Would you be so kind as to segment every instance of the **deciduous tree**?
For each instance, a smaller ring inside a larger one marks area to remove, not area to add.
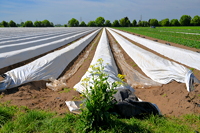
[[[118,20],[114,20],[112,24],[113,27],[120,27],[119,21]]]
[[[150,26],[158,26],[159,24],[158,25],[158,20],[156,19],[150,19]]]
[[[173,19],[170,21],[170,25],[173,26],[180,26],[180,24],[178,20],[179,19]]]
[[[104,26],[105,19],[103,17],[100,17],[96,18],[95,22],[97,27],[101,27]]]
[[[95,27],[96,25],[95,21],[89,21],[87,25],[89,27]]]
[[[26,21],[23,25],[23,27],[33,27],[34,26],[32,22],[33,21]]]
[[[137,21],[134,19],[132,22],[132,26],[135,27],[137,26]]]
[[[4,21],[1,22],[3,23],[1,23],[3,27],[9,27],[9,26],[8,22]]]
[[[105,23],[106,28],[107,27],[111,27],[111,23],[110,20],[106,20]]]
[[[147,21],[139,21],[138,26],[143,27],[145,27],[149,26]]]
[[[16,23],[12,20],[9,22],[9,26],[12,27],[17,27]]]
[[[120,22],[119,20],[121,26],[124,27],[130,27],[131,25],[130,21],[128,17],[125,17],[121,19],[120,18]]]
[[[52,27],[51,22],[50,24],[49,20],[46,20],[46,19],[42,21],[42,26],[45,27]]]
[[[41,21],[35,21],[34,24],[35,27],[42,27],[43,26]]]
[[[83,21],[82,21],[79,26],[82,27],[86,27],[87,26],[85,22]]]
[[[167,18],[162,20],[161,21],[161,26],[169,26],[170,24],[169,19]]]
[[[189,26],[190,25],[191,17],[192,16],[186,15],[182,15],[180,19],[180,24],[183,26]]]
[[[72,19],[68,21],[68,26],[71,27],[78,27],[79,25],[79,21],[77,19],[73,18]]]
[[[191,21],[191,24],[195,26],[200,26],[200,16],[197,15],[193,17]]]

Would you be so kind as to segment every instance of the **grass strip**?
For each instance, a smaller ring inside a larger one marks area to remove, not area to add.
[[[3,133],[24,133],[24,132],[28,133],[32,132],[33,133],[65,133],[82,132],[83,123],[80,120],[80,116],[69,113],[67,113],[64,115],[60,115],[54,112],[49,112],[38,110],[32,110],[25,107],[10,106],[9,104],[1,103],[0,106],[0,132]],[[200,132],[200,115],[189,114],[179,117],[172,117],[150,116],[143,119],[138,119],[134,118],[128,119],[117,118],[116,116],[112,116],[113,118],[109,128],[97,130],[93,130],[89,132],[111,132],[109,133],[118,132],[137,132],[148,133],[153,132],[157,133],[162,132],[167,133],[171,132],[176,133],[176,132],[189,133]]]

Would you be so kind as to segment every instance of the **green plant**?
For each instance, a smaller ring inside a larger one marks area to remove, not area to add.
[[[113,95],[117,92],[114,88],[118,86],[119,82],[114,82],[110,85],[107,80],[108,78],[108,74],[103,71],[104,70],[103,61],[102,59],[99,59],[95,65],[90,66],[91,70],[93,71],[88,71],[91,73],[92,77],[90,78],[86,78],[82,80],[82,85],[85,86],[86,90],[83,94],[86,98],[85,102],[84,103],[84,108],[82,105],[82,110],[81,119],[84,124],[84,131],[87,132],[93,129],[100,129],[109,125],[111,121],[111,114],[109,113],[109,109],[110,109],[114,106],[113,102],[112,102],[114,98]]]
[[[60,93],[67,93],[73,89],[70,88],[64,88],[63,91],[58,92]]]
[[[190,68],[191,71],[194,71],[194,68]]]
[[[79,101],[77,100],[82,100],[82,95],[79,96],[81,97],[73,96],[72,100]]]
[[[137,64],[134,64],[133,67],[137,67]]]
[[[167,96],[167,95],[166,93],[161,96],[165,97]]]
[[[0,95],[0,99],[3,98],[3,95]]]

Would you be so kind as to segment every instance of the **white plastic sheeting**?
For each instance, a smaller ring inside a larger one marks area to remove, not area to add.
[[[60,35],[68,34],[73,33],[73,34],[77,32],[77,33],[79,32],[83,32],[87,30],[91,30],[93,28],[87,28],[89,29],[83,28],[78,29],[74,28],[74,29],[67,27],[69,28],[63,28],[59,29],[59,32],[57,28],[53,29],[52,28],[46,31],[47,30],[41,30],[44,28],[39,28],[37,29],[39,33],[38,33],[34,35],[32,35],[31,31],[33,30],[29,29],[25,29],[25,31],[24,31],[27,35],[22,34],[23,33],[19,33],[16,31],[11,31],[14,32],[16,34],[21,34],[20,36],[14,37],[13,38],[11,33],[10,37],[6,38],[0,38],[0,44],[1,48],[3,45],[4,47],[9,45],[13,46],[18,45],[21,43],[25,43],[29,44],[29,42],[33,41],[37,41],[41,39],[48,39],[52,37],[56,37]],[[9,29],[12,30],[12,29],[13,28]],[[5,32],[3,31],[2,31],[3,33]],[[0,30],[1,32],[1,28]],[[54,40],[56,40],[55,38]],[[64,36],[63,37],[64,39]]]
[[[3,68],[14,64],[34,57],[50,51],[54,49],[58,48],[83,36],[95,30],[97,28],[95,28],[79,33],[74,33],[74,35],[71,35],[67,37],[61,38],[63,39],[58,39],[58,40],[54,38],[56,40],[48,40],[42,43],[40,41],[38,42],[37,40],[33,42],[36,43],[35,46],[32,46],[30,45],[26,48],[15,50],[15,46],[13,44],[13,47],[10,47],[10,51],[9,52],[1,53],[0,56],[0,68]]]
[[[108,77],[108,81],[110,84],[116,81],[122,81],[116,76],[118,75],[118,71],[112,54],[110,48],[107,38],[105,30],[105,28],[104,27],[103,32],[101,38],[96,49],[96,51],[92,61],[90,65],[94,65],[96,64],[98,59],[102,58],[103,60],[104,72],[108,74],[109,78]],[[91,73],[88,71],[92,71],[90,67],[88,70],[81,79],[81,81],[77,83],[74,87],[77,91],[81,93],[85,91],[86,90],[85,86],[82,85],[82,80],[88,77],[92,77]],[[134,91],[132,87],[131,88],[128,84],[124,84],[117,88],[115,89],[122,88],[126,88],[132,90],[130,91]],[[92,80],[90,83],[91,87],[92,85]]]
[[[30,41],[43,38],[47,37],[51,37],[52,36],[64,34],[73,31],[71,30],[70,29],[66,31],[62,31],[58,32],[54,31],[53,33],[49,32],[45,32],[45,31],[39,34],[32,35],[29,30],[27,29],[27,32],[29,31],[29,33],[27,33],[28,35],[26,35],[22,34],[21,36],[13,37],[12,36],[8,37],[4,38],[6,37],[2,37],[0,40],[0,44],[3,45],[5,45],[13,43],[19,43],[27,41]],[[15,34],[21,34],[17,32],[16,33],[13,31]],[[3,31],[2,31],[3,33],[5,32]]]
[[[199,53],[184,49],[172,46],[167,45],[157,42],[155,42],[151,40],[146,39],[133,35],[130,34],[125,32],[114,29],[111,29],[134,41],[141,44],[142,45],[159,53],[165,56],[174,60],[190,67],[195,68],[199,70],[200,70],[200,55]]]
[[[116,33],[109,29],[108,29],[110,33],[111,33],[121,46],[124,50],[134,61],[141,69],[145,74],[153,80],[157,82],[162,84],[166,84],[174,80],[178,82],[186,83],[187,90],[190,91],[191,91],[190,77],[192,74],[192,72],[190,70],[183,66],[171,61],[167,60],[156,55],[137,46],[125,39]]]
[[[120,80],[117,76],[118,72],[113,56],[108,42],[106,33],[104,27],[103,32],[101,38],[96,49],[96,51],[92,61],[90,65],[96,65],[98,59],[102,58],[103,60],[104,72],[108,74],[109,77],[107,81],[110,83],[112,83],[116,81],[120,81]],[[71,112],[80,114],[80,104],[83,102],[79,101],[67,101],[65,102]],[[82,81],[84,78],[88,77],[92,77],[91,73],[88,71],[91,71],[91,68],[89,68],[87,72],[85,74],[81,79],[81,81],[74,86],[74,87],[77,91],[81,93],[85,91],[87,89],[82,85]],[[127,84],[123,84],[119,87],[114,88],[117,89],[130,89],[133,93],[135,90]],[[159,114],[161,114],[159,109],[156,104],[151,103],[156,107],[157,111],[158,109]],[[89,84],[92,86],[92,82],[91,80]],[[140,102],[142,102],[141,98],[140,100],[139,98]]]
[[[78,33],[80,33],[80,31],[78,32],[73,33],[75,32],[73,32],[59,35],[55,35],[48,37],[45,36],[41,39],[37,39],[39,38],[29,41],[31,40],[25,41],[27,40],[21,40],[24,42],[19,43],[18,40],[16,44],[16,40],[14,43],[9,42],[9,44],[1,46],[3,45],[1,43],[0,49],[0,53],[4,53],[14,51],[23,49],[32,47],[47,43],[55,41],[69,37]]]
[[[74,67],[68,71],[66,75],[65,73],[62,77],[59,77],[59,79],[49,79],[52,81],[48,83],[46,83],[46,85],[48,88],[53,90],[54,91],[58,91],[62,90],[62,89],[67,87],[66,81],[72,76],[74,75],[84,62],[87,57],[89,56],[90,52],[93,48],[93,46],[97,44],[97,40],[95,40],[92,44],[89,49],[88,48],[84,55],[75,65],[76,66],[72,66]]]
[[[10,41],[15,41],[21,39],[29,38],[39,36],[41,36],[53,34],[60,34],[72,31],[76,31],[83,30],[91,29],[93,28],[85,27],[42,27],[38,28],[34,27],[25,27],[21,28],[17,27],[17,28],[10,27],[8,28],[0,28],[0,44],[1,42]]]
[[[4,80],[0,82],[0,90],[10,89],[11,88],[16,87],[25,83],[34,81],[45,80],[55,79],[58,78],[63,71],[70,62],[87,46],[97,34],[98,33],[100,29],[99,29],[76,42],[69,46],[57,51],[53,52],[42,57],[26,65],[12,70],[5,73],[6,76]]]
[[[118,58],[118,62],[120,65],[122,70],[126,77],[126,82],[132,87],[136,89],[137,88],[148,88],[157,86],[161,86],[163,84],[161,84],[150,79],[151,78],[146,77],[141,74],[136,70],[128,64],[127,63],[117,44],[113,44],[113,51],[117,57]]]

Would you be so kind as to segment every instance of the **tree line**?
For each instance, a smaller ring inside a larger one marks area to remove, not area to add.
[[[54,24],[48,20],[44,19],[46,20],[40,21],[35,21],[34,23],[31,21],[22,22],[19,24],[16,23],[12,20],[10,20],[10,22],[3,21],[0,23],[0,27],[54,27]]]
[[[67,24],[61,25],[59,24],[55,25],[47,20],[39,21],[35,21],[34,23],[31,21],[21,22],[20,24],[16,24],[12,19],[10,22],[3,21],[0,23],[0,27],[55,27],[62,27],[60,26],[69,27],[105,27],[135,27],[139,26],[139,27],[158,26],[200,26],[200,16],[197,15],[192,18],[191,16],[187,15],[182,15],[178,21],[178,19],[174,19],[170,20],[167,18],[160,21],[159,21],[156,19],[150,19],[147,21],[143,21],[139,20],[138,23],[135,19],[131,22],[128,17],[121,18],[120,20],[114,20],[111,24],[110,20],[106,20],[102,17],[95,18],[97,19],[93,21],[89,21],[87,24],[83,21],[79,22],[77,19],[73,18],[69,20]]]

